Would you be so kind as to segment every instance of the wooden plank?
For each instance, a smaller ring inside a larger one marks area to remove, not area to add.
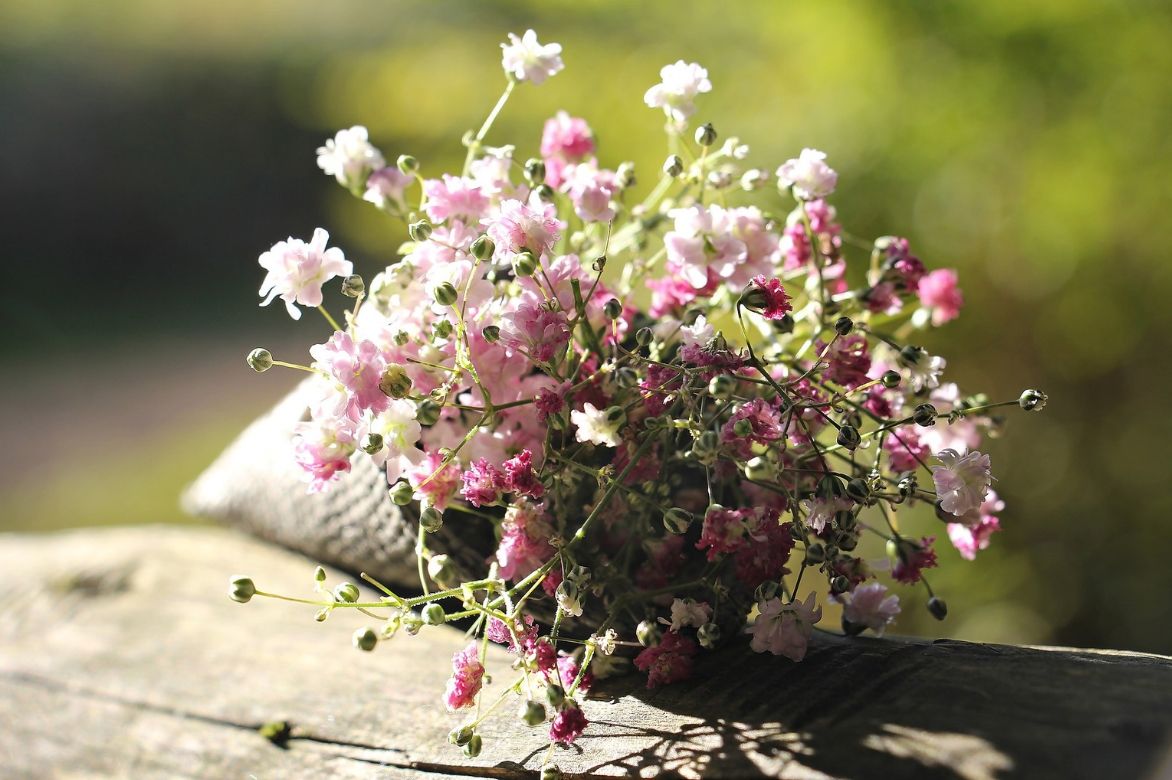
[[[544,755],[544,730],[524,727],[509,711],[483,725],[484,753],[467,760],[444,739],[459,718],[443,711],[437,699],[462,636],[446,626],[398,638],[367,655],[350,649],[348,637],[362,617],[348,613],[316,625],[310,608],[265,601],[238,606],[224,596],[228,576],[246,570],[265,588],[293,593],[308,589],[313,562],[222,529],[155,527],[76,531],[48,536],[0,536],[0,592],[6,611],[0,627],[0,773],[4,777],[366,777],[530,776]],[[742,644],[707,658],[694,683],[647,691],[634,675],[609,682],[584,708],[593,725],[576,747],[553,752],[561,769],[585,776],[670,774],[679,776],[821,778],[1159,778],[1172,770],[1167,741],[1172,731],[1172,659],[1155,655],[820,636],[803,664],[748,653]],[[257,726],[276,719],[292,723],[290,739],[280,748],[258,735]],[[494,651],[489,664],[503,682],[507,655]]]

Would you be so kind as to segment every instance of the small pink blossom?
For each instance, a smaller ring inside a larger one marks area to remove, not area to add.
[[[780,280],[759,275],[753,278],[751,283],[752,287],[746,298],[747,301],[752,301],[753,308],[760,309],[760,313],[766,318],[772,320],[779,320],[792,310],[792,304]]]
[[[886,627],[892,623],[900,612],[899,597],[893,594],[889,596],[887,586],[877,581],[858,586],[853,590],[835,597],[843,606],[843,617],[845,621],[860,628],[870,628],[881,636]]]
[[[756,653],[769,652],[775,655],[783,655],[794,661],[801,661],[807,652],[808,642],[814,626],[822,618],[822,609],[814,603],[815,595],[811,592],[803,602],[795,600],[784,605],[779,598],[771,599],[759,605],[759,613],[747,632],[752,634],[751,647]]]
[[[588,725],[588,720],[580,708],[572,702],[568,702],[557,714],[552,721],[549,730],[549,737],[552,742],[563,744],[572,744],[583,732]]]
[[[898,285],[904,290],[915,291],[926,272],[925,268],[921,260],[911,253],[909,241],[905,238],[892,237],[886,247],[887,260],[886,264]]]
[[[473,706],[477,695],[482,687],[485,670],[478,657],[477,643],[472,642],[453,656],[453,670],[452,675],[447,682],[444,700],[448,709],[453,711]]]
[[[556,115],[545,122],[539,151],[544,159],[556,157],[570,163],[580,162],[595,152],[595,142],[593,133],[585,119],[570,116],[566,111],[559,111]],[[551,186],[559,186],[551,182]]]
[[[919,280],[917,290],[921,305],[931,312],[931,321],[934,326],[939,326],[958,317],[963,304],[963,296],[959,289],[957,271],[949,269],[940,269],[931,272]]]
[[[345,419],[303,422],[294,427],[293,452],[297,465],[301,468],[308,483],[308,493],[322,493],[341,473],[348,472],[351,467],[351,457],[357,449],[357,443],[353,427]]]
[[[989,456],[974,450],[963,455],[952,449],[946,449],[938,453],[936,457],[942,464],[931,469],[939,504],[945,512],[960,517],[979,510],[988,493],[992,479]]]
[[[921,462],[925,461],[931,455],[929,447],[921,442],[917,433],[909,428],[904,428],[893,432],[884,441],[883,445],[888,454],[891,470],[897,472],[907,472],[916,471],[919,467]]]
[[[417,500],[425,501],[430,505],[441,511],[447,507],[449,501],[455,494],[460,482],[461,473],[454,461],[440,468],[444,458],[438,451],[430,451],[425,454],[414,467],[406,471],[404,475],[415,490],[415,496]]]
[[[528,449],[524,449],[515,456],[504,462],[504,482],[506,490],[517,495],[533,499],[540,499],[544,493],[544,487],[539,478],[534,467],[532,452]]]
[[[678,633],[681,629],[689,626],[694,627],[699,627],[709,622],[712,615],[712,609],[707,602],[698,602],[693,599],[683,599],[675,598],[671,605],[671,621],[661,618],[660,621],[670,626],[670,631]]]
[[[291,237],[286,241],[275,243],[271,249],[260,255],[258,262],[267,272],[258,293],[265,298],[260,305],[266,306],[279,296],[284,302],[290,317],[297,321],[301,316],[301,312],[294,304],[312,307],[320,306],[323,302],[322,289],[324,283],[337,276],[347,276],[353,272],[353,264],[344,258],[342,250],[336,247],[327,249],[329,233],[318,227],[309,243]]]
[[[687,679],[692,675],[695,657],[699,647],[694,641],[675,632],[669,631],[664,633],[658,644],[644,649],[634,658],[634,664],[637,669],[648,674],[647,688],[653,688]]]
[[[569,690],[578,677],[580,670],[579,664],[575,660],[573,656],[563,654],[558,657],[556,664],[559,678],[564,689]],[[594,684],[594,674],[588,670],[583,675],[576,690],[587,692]]]
[[[565,409],[566,405],[563,388],[547,388],[540,389],[535,398],[535,404],[538,410],[540,418],[544,421],[553,415],[557,415]]]
[[[441,179],[424,180],[423,185],[426,202],[424,208],[429,218],[434,222],[440,222],[450,219],[460,220],[468,223],[477,222],[483,217],[489,206],[489,200],[477,183],[459,177],[444,174]]]
[[[867,381],[872,361],[866,337],[860,333],[853,333],[838,338],[832,343],[824,358],[827,366],[822,375],[827,379],[848,388],[853,388]]]
[[[480,458],[471,465],[462,475],[463,486],[460,493],[469,503],[476,507],[481,507],[499,502],[505,489],[505,476],[503,472],[484,458]]]
[[[824,198],[834,191],[837,181],[837,173],[825,163],[826,153],[805,147],[797,158],[790,159],[779,167],[776,172],[779,188],[792,188],[796,197],[802,200],[811,200]]]
[[[853,502],[843,497],[816,497],[801,501],[801,506],[807,513],[805,520],[806,525],[816,533],[821,534],[830,526],[838,512],[850,511],[854,506]]]
[[[374,171],[366,180],[366,189],[362,199],[380,208],[385,208],[393,206],[401,210],[406,208],[404,201],[404,191],[415,179],[414,175],[404,174],[396,166],[387,166]]]
[[[570,333],[565,312],[552,310],[535,296],[527,294],[519,299],[515,307],[500,316],[500,343],[507,355],[522,354],[539,363],[550,363],[564,350],[570,339]]]
[[[904,584],[913,584],[919,582],[922,578],[922,570],[937,567],[937,557],[933,547],[935,536],[922,538],[918,544],[905,539],[899,548],[899,558],[892,570],[892,576],[895,580]]]
[[[500,568],[500,576],[508,581],[523,578],[537,569],[555,552],[549,542],[552,530],[542,516],[544,509],[543,505],[513,504],[507,511],[501,527],[501,539],[495,556]]]
[[[512,633],[504,622],[497,618],[490,618],[486,627],[486,634],[490,640],[499,644],[506,645],[509,651],[515,653],[525,653],[530,651],[538,640],[538,629],[532,616],[526,614],[514,623]]]
[[[736,553],[743,545],[748,523],[754,519],[752,509],[733,510],[718,506],[712,506],[705,515],[700,538],[696,545],[696,549],[707,550],[707,558],[711,561],[721,554]]]
[[[750,458],[753,451],[752,444],[769,445],[774,444],[784,438],[784,432],[777,409],[761,398],[755,398],[739,406],[729,419],[722,427],[720,433],[720,441],[740,459]],[[745,422],[749,427],[748,433],[737,433],[737,427],[743,427]]]
[[[737,579],[747,588],[754,589],[766,581],[780,579],[787,571],[786,564],[795,545],[793,538],[788,527],[780,522],[779,511],[775,508],[767,507],[756,511],[760,518],[748,525],[746,540],[734,554],[734,566]]]
[[[556,206],[548,203],[531,206],[519,200],[509,199],[502,202],[497,213],[484,219],[482,223],[495,245],[494,260],[507,260],[513,255],[528,249],[537,259],[548,252],[559,239],[562,225],[558,220]]]
[[[529,81],[535,85],[540,85],[548,78],[560,72],[565,66],[561,58],[562,46],[556,43],[542,44],[538,41],[535,31],[529,29],[519,38],[512,33],[508,34],[508,43],[501,43],[502,53],[502,66],[508,76],[519,81]]]
[[[1006,505],[991,489],[978,511],[962,518],[962,522],[948,523],[947,529],[950,540],[962,557],[968,560],[974,560],[977,552],[988,547],[992,534],[1000,530],[1000,522],[996,514],[1002,511]]]
[[[351,416],[356,417],[363,410],[381,411],[386,408],[390,400],[380,389],[379,385],[386,363],[377,345],[369,341],[355,342],[348,333],[337,331],[326,343],[315,345],[309,349],[314,360],[313,367],[324,371],[345,388],[350,395],[352,409]]]

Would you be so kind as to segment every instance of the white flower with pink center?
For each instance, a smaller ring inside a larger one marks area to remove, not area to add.
[[[363,186],[371,173],[385,166],[385,161],[380,151],[369,142],[367,129],[362,126],[354,126],[348,129],[339,130],[333,139],[326,140],[323,146],[317,149],[317,164],[325,174],[334,176],[339,183],[352,190]]]
[[[265,307],[278,297],[284,301],[289,315],[296,321],[302,314],[295,304],[312,307],[320,306],[323,301],[322,288],[325,283],[336,276],[347,276],[353,272],[353,264],[345,258],[339,247],[327,248],[329,233],[317,227],[310,242],[292,238],[275,244],[271,249],[260,255],[258,262],[267,272],[258,293],[265,298],[260,305]]]
[[[837,513],[850,510],[854,507],[853,502],[841,497],[825,498],[818,497],[811,499],[803,500],[800,505],[807,512],[806,525],[817,533],[822,533],[833,520]]]
[[[538,41],[535,31],[529,29],[519,38],[510,32],[508,43],[502,43],[502,66],[508,76],[519,81],[529,81],[537,85],[561,71],[565,67],[561,58],[562,46],[556,43],[542,44]]]
[[[783,188],[792,188],[796,197],[802,200],[812,200],[826,197],[834,191],[837,181],[837,173],[825,163],[826,154],[818,150],[806,148],[801,151],[799,157],[788,160],[777,169],[778,187]]]
[[[310,493],[321,493],[341,474],[351,469],[351,456],[356,452],[357,444],[355,430],[352,423],[343,417],[298,423],[294,428],[292,442],[295,461],[301,469]]]
[[[680,325],[679,330],[682,347],[695,347],[702,348],[706,345],[715,337],[716,333],[714,328],[705,316],[701,314],[695,320],[692,325]]]
[[[784,604],[777,597],[759,605],[759,612],[753,623],[746,631],[752,635],[751,647],[756,653],[769,652],[775,655],[783,655],[797,662],[804,658],[813,627],[822,618],[822,610],[815,602],[815,595],[811,592],[804,602],[796,601]]]
[[[879,635],[883,634],[886,627],[892,623],[901,611],[898,595],[888,595],[888,588],[880,582],[871,582],[858,586],[852,591],[840,595],[835,598],[843,605],[843,616],[846,621],[858,627],[870,628]]]
[[[992,478],[989,456],[974,450],[963,455],[954,450],[946,449],[935,455],[941,464],[931,469],[939,504],[944,511],[959,518],[978,511],[988,494]]]
[[[559,238],[562,225],[557,218],[557,207],[549,203],[532,206],[518,200],[510,199],[502,202],[497,214],[482,220],[488,235],[495,244],[494,259],[507,260],[513,255],[528,249],[537,259],[549,251]]]
[[[653,108],[662,108],[668,117],[678,123],[686,122],[695,112],[695,99],[699,94],[710,92],[712,87],[707,70],[698,64],[680,60],[675,63],[663,67],[660,72],[661,81],[646,91],[644,99],[647,106]]]

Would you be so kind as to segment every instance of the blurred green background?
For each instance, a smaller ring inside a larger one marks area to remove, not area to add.
[[[1166,225],[1172,169],[1172,6],[1156,2],[742,2],[734,3],[293,1],[26,0],[0,6],[0,189],[7,283],[0,290],[5,382],[0,383],[0,530],[37,530],[110,523],[182,521],[175,496],[243,424],[273,401],[295,378],[250,373],[242,358],[257,343],[288,354],[324,336],[312,318],[295,327],[278,307],[257,309],[258,254],[277,240],[325,226],[367,276],[392,259],[402,235],[316,169],[313,149],[337,128],[363,122],[385,154],[414,153],[431,176],[461,160],[460,133],[479,124],[502,87],[498,44],[508,32],[536,28],[543,41],[562,42],[567,69],[544,87],[520,89],[489,140],[517,142],[522,157],[535,152],[543,119],[560,107],[587,117],[598,132],[604,164],[633,159],[649,183],[664,158],[661,117],[641,104],[661,65],[681,57],[705,64],[715,86],[696,117],[752,144],[752,161],[770,168],[808,144],[826,150],[842,177],[835,201],[847,230],[858,236],[904,234],[930,267],[957,266],[968,302],[966,316],[925,344],[949,357],[951,378],[1001,399],[1038,385],[1052,396],[1044,415],[1012,415],[1008,435],[989,446],[1008,508],[994,546],[969,565],[948,548],[934,582],[953,612],[943,627],[908,607],[900,631],[977,639],[1172,651],[1172,570],[1167,561],[1172,495],[1165,480],[1172,280]]]

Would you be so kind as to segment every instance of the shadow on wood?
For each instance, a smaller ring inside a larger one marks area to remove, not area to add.
[[[0,775],[18,777],[75,775],[147,778],[184,776],[329,777],[532,776],[545,754],[544,729],[529,729],[507,712],[483,724],[484,753],[468,761],[445,740],[459,718],[443,711],[438,699],[462,636],[448,627],[396,639],[368,655],[349,648],[349,633],[365,619],[350,613],[316,625],[312,608],[269,602],[235,605],[225,597],[228,576],[247,571],[266,589],[299,594],[311,588],[312,561],[221,529],[159,527],[78,531],[48,536],[0,536],[1,594],[9,610],[0,626]],[[584,706],[593,724],[576,747],[556,750],[553,759],[563,770],[583,776],[653,774],[672,776],[823,778],[1158,778],[1170,769],[1165,744],[1172,727],[1172,659],[1144,654],[1023,648],[940,641],[845,639],[823,634],[801,665],[732,647],[706,658],[693,683],[648,691],[635,675],[605,682]],[[259,727],[280,720],[290,725],[283,749],[258,734]],[[488,662],[502,682],[508,657],[494,648]]]

